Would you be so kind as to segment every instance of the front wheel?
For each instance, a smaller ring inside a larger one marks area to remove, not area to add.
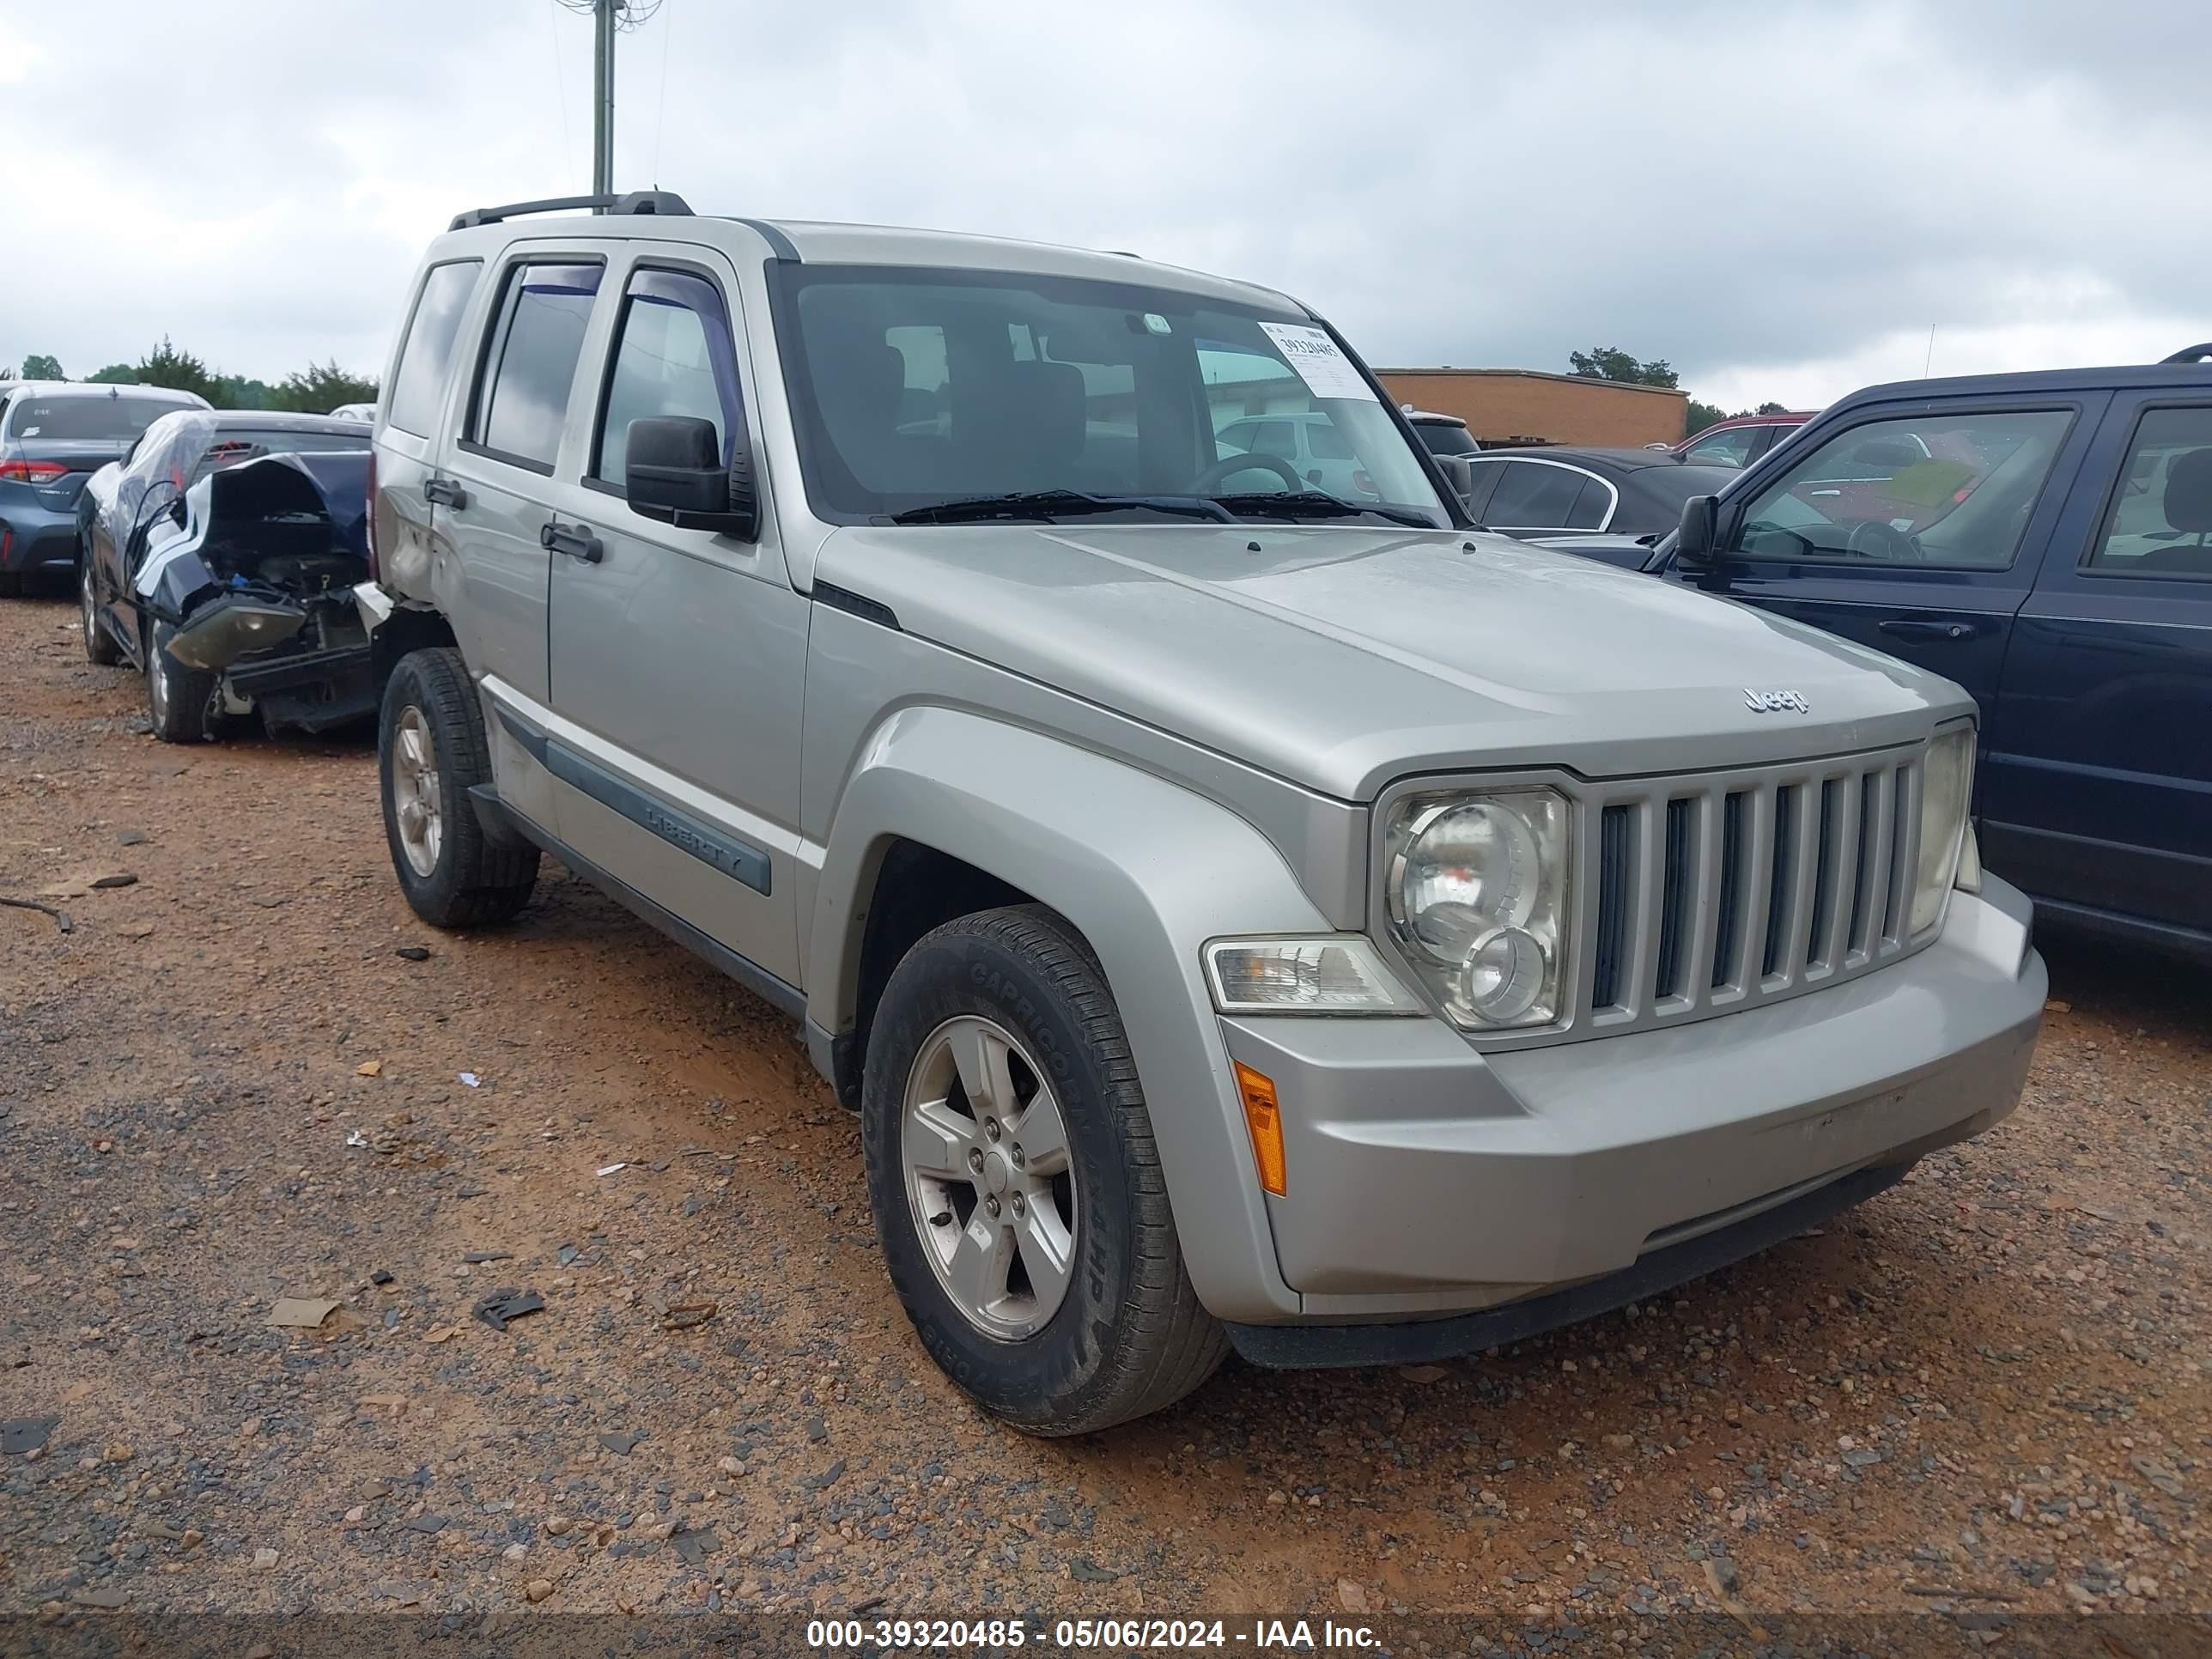
[[[894,1285],[925,1347],[951,1378],[993,1413],[1029,1433],[1054,1437],[1101,1430],[1167,1407],[1206,1381],[1227,1352],[1222,1328],[1200,1306],[1182,1261],[1146,1105],[1118,1014],[1097,963],[1079,935],[1043,907],[1024,905],[962,917],[924,936],[894,970],[873,1017],[864,1074],[863,1132],[875,1221]]]
[[[173,659],[167,648],[176,630],[166,623],[155,623],[145,638],[145,672],[149,716],[154,734],[164,743],[187,744],[208,741],[212,735],[217,683],[216,676],[188,668]]]
[[[123,661],[120,648],[101,624],[96,596],[93,568],[88,552],[79,558],[81,616],[85,656],[91,664],[100,666],[113,666]]]
[[[379,761],[383,813],[393,866],[409,904],[422,920],[441,928],[464,928],[509,920],[527,903],[540,864],[536,847],[503,848],[487,836],[469,797],[470,788],[494,781],[478,696],[458,649],[442,647],[411,652],[396,665],[385,691],[380,721]]]

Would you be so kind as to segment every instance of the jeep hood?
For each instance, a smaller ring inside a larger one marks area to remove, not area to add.
[[[1909,665],[1787,620],[1650,577],[1482,533],[1321,526],[1145,525],[845,527],[822,544],[816,577],[891,607],[902,629],[1114,709],[1333,797],[1365,800],[1396,776],[1460,769],[1558,764],[1592,777],[1785,761],[1920,738],[1939,720],[1973,709],[1960,687]],[[1800,693],[1810,712],[1754,710],[1746,691]]]

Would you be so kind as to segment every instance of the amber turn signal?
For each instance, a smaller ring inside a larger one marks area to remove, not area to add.
[[[1279,1196],[1286,1195],[1286,1169],[1280,1117],[1274,1084],[1271,1079],[1240,1062],[1232,1062],[1261,1185],[1266,1191]]]

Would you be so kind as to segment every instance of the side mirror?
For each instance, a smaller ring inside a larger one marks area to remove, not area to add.
[[[1674,551],[1675,562],[1683,569],[1702,571],[1714,568],[1717,538],[1717,500],[1714,495],[1695,495],[1684,501]]]
[[[720,445],[714,423],[702,417],[640,417],[627,427],[625,493],[629,506],[641,515],[682,528],[705,529],[751,541],[758,537],[759,515],[743,424],[735,434],[731,464],[720,462]]]

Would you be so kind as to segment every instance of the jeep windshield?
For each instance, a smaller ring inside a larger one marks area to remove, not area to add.
[[[783,266],[777,270],[780,334],[809,495],[817,515],[830,522],[968,523],[1072,518],[1158,523],[1231,520],[1449,526],[1453,521],[1391,410],[1328,331],[1297,312],[1147,285],[1014,272],[918,268]]]

